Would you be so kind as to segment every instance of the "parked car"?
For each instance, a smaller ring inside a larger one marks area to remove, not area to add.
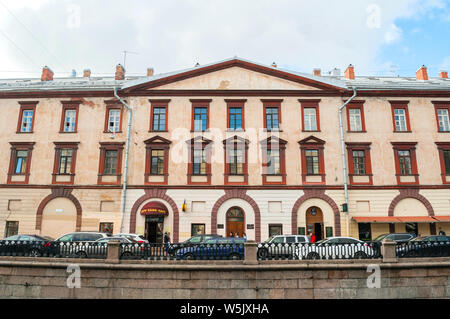
[[[138,243],[149,243],[149,242],[143,235],[127,233],[121,233],[113,235],[113,237],[121,237],[130,238],[137,242]]]
[[[222,235],[214,234],[202,234],[200,235],[192,236],[192,237],[181,243],[175,244],[170,244],[167,248],[167,253],[170,255],[175,256],[176,254],[177,249],[184,246],[184,245],[199,244],[203,243],[211,239],[219,238],[223,238]]]
[[[306,245],[302,245],[298,247],[294,254],[296,259],[342,259],[346,258],[351,259],[361,259],[371,257],[375,257],[379,255],[379,249],[378,245],[375,245],[361,241],[361,240],[349,237],[331,237],[319,241],[315,243]]]
[[[107,233],[97,232],[74,232],[72,233],[66,234],[62,236],[55,240],[55,241],[60,242],[92,242],[97,240],[97,239],[110,237],[111,235]]]
[[[70,257],[89,258],[102,257],[107,255],[107,248],[108,242],[113,241],[118,241],[121,243],[127,243],[136,244],[136,241],[130,238],[122,237],[107,237],[98,239],[93,242],[84,242],[77,245],[73,247],[70,253]],[[122,257],[128,257],[133,254],[133,250],[129,247],[124,246],[124,250],[121,254]]]
[[[434,235],[429,236],[417,237],[406,243],[401,244],[396,246],[396,251],[397,257],[446,257],[450,256],[450,236]]]
[[[58,252],[58,250],[52,243],[52,242],[42,236],[36,235],[21,234],[8,237],[0,241],[0,255],[9,256],[31,256],[36,257],[45,255],[49,256],[54,254]]]
[[[265,259],[269,257],[287,257],[292,256],[295,250],[299,243],[309,243],[309,238],[304,235],[276,235],[269,237],[265,242],[258,244],[258,255],[261,259]]]
[[[390,239],[396,242],[407,242],[417,237],[415,234],[411,233],[391,233],[389,234],[384,234],[380,235],[373,240],[375,242],[380,242],[385,239]]]
[[[199,244],[189,245],[178,249],[176,252],[177,259],[183,259],[187,260],[198,259],[227,259],[238,260],[244,258],[244,245],[243,245],[246,241],[246,239],[237,237],[221,238],[223,237],[216,237]]]

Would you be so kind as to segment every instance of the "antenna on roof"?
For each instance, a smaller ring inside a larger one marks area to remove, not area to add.
[[[123,67],[126,68],[126,57],[127,53],[134,54],[138,54],[140,53],[125,50],[123,51],[122,51],[124,55],[124,60]]]

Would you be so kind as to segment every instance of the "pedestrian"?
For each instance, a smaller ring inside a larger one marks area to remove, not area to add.
[[[315,243],[316,241],[315,235],[316,234],[312,233],[310,239],[310,243]]]
[[[234,237],[233,232],[230,232],[230,237]]]
[[[237,231],[235,237],[239,237],[239,233]]]
[[[439,228],[439,235],[444,236],[446,236],[446,233],[441,229],[443,228]]]
[[[170,237],[168,232],[165,232],[164,235],[164,249],[166,252],[168,248],[170,243]]]
[[[246,233],[244,231],[243,236],[244,240],[248,239],[247,238]]]

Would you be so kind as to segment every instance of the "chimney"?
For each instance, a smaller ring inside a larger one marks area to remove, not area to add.
[[[119,63],[116,67],[115,78],[115,80],[124,80],[125,78],[125,71],[124,67],[120,64]]]
[[[428,80],[427,68],[424,64],[416,73],[416,79],[419,80]]]
[[[332,69],[334,70],[329,71],[329,74],[332,76],[341,76],[341,70],[337,68]]]
[[[353,80],[355,79],[354,68],[354,67],[351,63],[347,68],[345,72],[345,78],[348,79]]]
[[[53,80],[53,76],[54,74],[52,70],[46,66],[45,65],[42,71],[41,80],[42,81],[51,81]]]
[[[446,71],[440,71],[440,78],[444,79],[448,79],[448,72]]]
[[[154,69],[152,68],[147,68],[147,76],[149,77],[154,75]]]
[[[83,77],[86,78],[90,78],[91,72],[91,70],[89,69],[84,69],[83,72]]]
[[[321,69],[313,69],[313,75],[316,76],[321,76]]]
[[[277,68],[277,65],[274,61],[271,66],[275,68]]]

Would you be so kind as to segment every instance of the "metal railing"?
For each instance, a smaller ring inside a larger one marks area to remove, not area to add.
[[[329,244],[299,243],[262,243],[258,245],[258,249],[257,256],[258,260],[303,260],[326,259],[370,259],[381,258],[381,242],[368,242],[363,244]]]
[[[151,243],[147,244],[139,244],[121,243],[119,253],[120,259],[137,260],[135,259],[156,260],[239,260],[244,259],[244,243],[229,243],[207,244],[172,244],[168,245]]]
[[[450,257],[450,241],[411,241],[404,243],[396,243],[396,256],[399,258],[428,257]]]
[[[47,242],[43,241],[12,241],[0,240],[0,256],[27,257],[41,257],[64,258],[92,258],[107,259],[108,247],[106,243],[82,242],[61,242],[51,241]]]

